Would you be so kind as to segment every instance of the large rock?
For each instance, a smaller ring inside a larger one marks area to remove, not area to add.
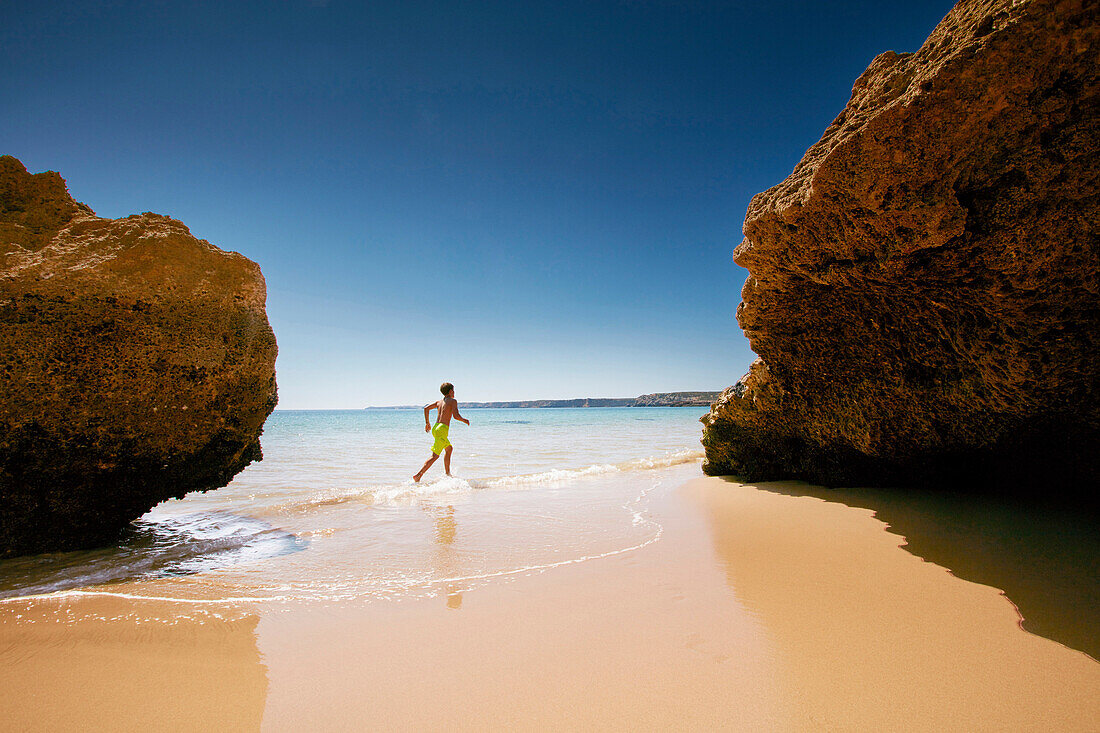
[[[737,317],[760,359],[738,384],[724,392],[704,419],[705,472],[761,478],[798,477],[825,484],[938,482],[959,479],[1036,493],[1097,485],[1100,442],[1100,3],[1077,0],[964,0],[949,13],[915,54],[880,54],[856,82],[849,103],[785,181],[752,199],[734,260],[749,271]]]
[[[277,399],[274,370],[276,343],[265,313],[265,283],[257,265],[239,254],[226,252],[193,236],[181,222],[150,213],[114,220],[96,217],[88,207],[73,201],[58,173],[29,174],[17,159],[0,156],[0,556],[82,547],[111,542],[125,525],[164,499],[224,485],[250,462],[262,458],[258,436]]]

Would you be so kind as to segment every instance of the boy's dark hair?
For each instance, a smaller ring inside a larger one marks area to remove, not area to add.
[[[447,396],[454,388],[453,384],[448,382],[444,382],[440,387],[440,392],[441,390],[442,395]]]

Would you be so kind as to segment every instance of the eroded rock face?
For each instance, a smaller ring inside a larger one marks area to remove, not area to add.
[[[113,541],[120,529],[164,499],[223,486],[250,462],[262,458],[258,436],[276,401],[275,373],[276,342],[265,313],[266,286],[256,263],[193,237],[183,223],[151,212],[116,220],[97,218],[88,207],[73,201],[58,173],[29,174],[17,159],[0,156],[0,556],[92,546]]]
[[[938,482],[951,479],[991,481],[999,489],[1026,481],[1063,479],[1096,486],[1100,448],[1100,3],[1076,1],[963,0],[949,13],[915,54],[880,54],[856,82],[850,102],[784,182],[752,199],[734,260],[749,271],[737,317],[760,361],[716,402],[705,419],[706,472],[761,478],[798,477],[829,484]]]

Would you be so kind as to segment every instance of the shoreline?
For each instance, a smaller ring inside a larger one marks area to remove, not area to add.
[[[0,700],[13,727],[139,728],[201,723],[224,730],[428,726],[583,729],[597,727],[799,730],[829,728],[843,730],[1084,729],[1100,716],[1100,665],[1083,653],[1021,630],[1017,610],[997,588],[964,580],[912,553],[873,511],[791,492],[699,476],[656,495],[648,511],[662,527],[661,540],[632,552],[505,580],[474,589],[442,588],[436,597],[371,603],[307,604],[280,608],[243,605],[183,610],[176,604],[102,596],[0,604]]]

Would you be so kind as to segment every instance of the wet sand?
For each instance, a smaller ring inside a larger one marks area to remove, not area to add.
[[[501,581],[471,590],[444,586],[436,597],[383,602],[216,609],[102,596],[0,604],[0,704],[12,729],[104,729],[343,730],[407,728],[845,730],[1091,730],[1100,718],[1100,664],[1081,652],[1022,630],[1015,606],[996,589],[961,579],[901,548],[904,541],[868,510],[800,494],[796,485],[759,488],[703,477],[654,497],[648,512],[663,528],[660,540],[635,551]],[[464,530],[443,517],[436,537],[438,563]]]
[[[48,601],[0,605],[0,731],[45,731],[257,730],[261,723],[267,689],[266,672],[255,643],[256,616],[234,614],[232,619],[208,610],[182,618],[177,607],[146,601],[136,603],[109,597],[64,602]]]

